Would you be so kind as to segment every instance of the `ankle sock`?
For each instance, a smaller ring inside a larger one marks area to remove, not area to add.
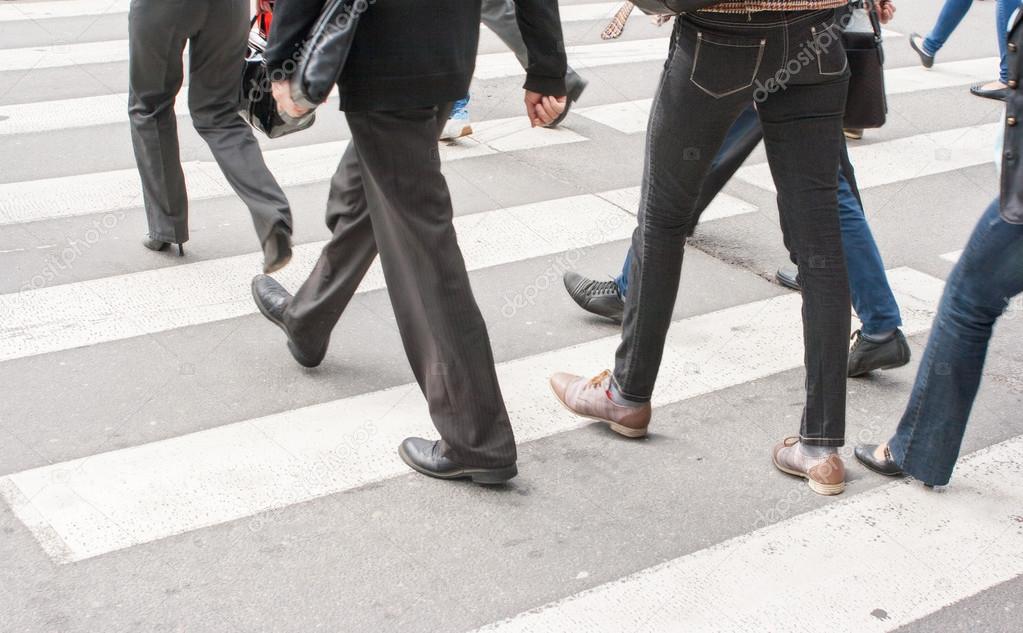
[[[895,335],[898,329],[894,329],[874,334],[869,334],[861,332],[861,336],[866,340],[873,343],[882,343],[890,341]]]
[[[837,447],[827,446],[808,445],[800,441],[799,445],[801,453],[807,457],[816,458],[822,458],[838,452]]]
[[[644,403],[635,402],[627,399],[622,395],[613,381],[612,382],[609,389],[609,397],[616,405],[628,407],[641,407]]]

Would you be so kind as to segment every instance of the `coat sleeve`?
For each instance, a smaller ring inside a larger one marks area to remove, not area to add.
[[[273,10],[273,18],[264,59],[272,80],[284,79],[295,72],[298,60],[302,53],[302,49],[309,32],[322,12],[327,0],[276,0]]]
[[[562,96],[566,94],[565,78],[567,63],[557,0],[514,0],[518,24],[528,53],[527,75],[524,88],[528,90],[551,96]]]

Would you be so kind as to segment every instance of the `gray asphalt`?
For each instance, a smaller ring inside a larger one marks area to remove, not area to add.
[[[53,563],[26,527],[0,501],[0,632],[171,631],[466,631],[761,528],[765,514],[782,520],[830,503],[776,472],[769,461],[769,446],[798,427],[804,372],[792,370],[661,408],[649,439],[626,442],[596,424],[521,445],[518,479],[499,491],[431,480],[413,474],[66,565]],[[334,334],[325,365],[311,372],[294,366],[279,331],[255,315],[0,363],[0,475],[198,431],[412,381],[384,290],[358,295]],[[576,115],[564,124],[588,142],[496,155],[445,164],[457,215],[639,184],[644,141]],[[986,165],[864,190],[864,204],[888,268],[906,266],[945,279],[952,268],[938,256],[962,247],[979,214],[996,194],[993,166]],[[736,180],[725,191],[760,207],[758,212],[703,224],[688,251],[675,318],[698,315],[789,292],[771,282],[773,271],[786,261],[773,194]],[[558,286],[509,319],[501,313],[509,292],[528,286],[559,257],[554,255],[473,271],[471,278],[499,363],[612,335],[617,327],[582,313]],[[38,134],[0,136],[0,184],[134,167],[127,122]],[[1023,434],[1023,320],[1016,311],[999,323],[963,454]],[[868,132],[861,146],[928,132],[999,121],[999,107],[958,87],[891,96],[889,125]],[[125,91],[126,64],[101,65],[0,74],[0,117],[6,105]],[[927,335],[911,336],[914,360],[909,366],[850,383],[848,438],[884,440],[902,412]],[[82,237],[96,215],[0,227],[0,294],[15,292],[47,264],[47,249]],[[139,248],[145,213],[136,207],[51,283],[66,284],[183,263]],[[900,628],[899,632],[1018,631],[1022,578],[1018,577]],[[249,253],[257,248],[246,211],[234,197],[194,202],[187,263]],[[126,38],[124,14],[0,25],[0,57],[4,48]],[[657,83],[660,61],[582,70],[590,82],[583,106],[650,97]],[[992,2],[978,2],[938,61],[994,56]],[[289,188],[299,244],[326,239],[322,216],[326,183]],[[520,115],[519,77],[474,83],[474,117],[485,119]],[[586,250],[578,268],[592,276],[616,275],[628,243],[619,241]],[[926,31],[938,7],[901,1],[893,32]],[[846,448],[850,498],[886,483],[857,465]],[[327,112],[316,125],[317,143],[348,137],[341,115]],[[902,36],[886,43],[889,68],[911,66],[917,60]],[[181,118],[183,160],[209,160],[209,152]],[[597,43],[602,22],[567,24],[568,44]],[[627,39],[667,34],[641,19],[632,20]],[[298,135],[265,146],[286,147],[312,142]],[[480,52],[502,52],[501,43],[486,35]]]

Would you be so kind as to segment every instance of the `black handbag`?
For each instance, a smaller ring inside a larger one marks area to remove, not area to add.
[[[884,54],[881,27],[877,13],[872,7],[867,9],[857,8],[850,14],[853,18],[842,32],[843,43],[846,51],[851,75],[843,124],[845,128],[879,128],[885,124],[888,109],[884,81]]]
[[[328,0],[306,39],[292,81],[292,97],[296,104],[304,108],[312,109],[324,103],[339,79],[355,38],[356,27],[361,14],[368,6],[366,0]]]
[[[306,129],[315,122],[315,112],[311,111],[302,117],[297,119],[280,112],[271,91],[271,82],[264,61],[264,55],[266,47],[266,41],[253,19],[242,77],[239,114],[254,128],[270,138],[276,138]]]

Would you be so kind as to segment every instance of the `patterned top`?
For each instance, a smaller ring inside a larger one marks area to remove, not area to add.
[[[764,11],[801,11],[818,10],[842,7],[848,4],[850,0],[726,0],[701,10],[702,11],[728,13],[748,13]]]

